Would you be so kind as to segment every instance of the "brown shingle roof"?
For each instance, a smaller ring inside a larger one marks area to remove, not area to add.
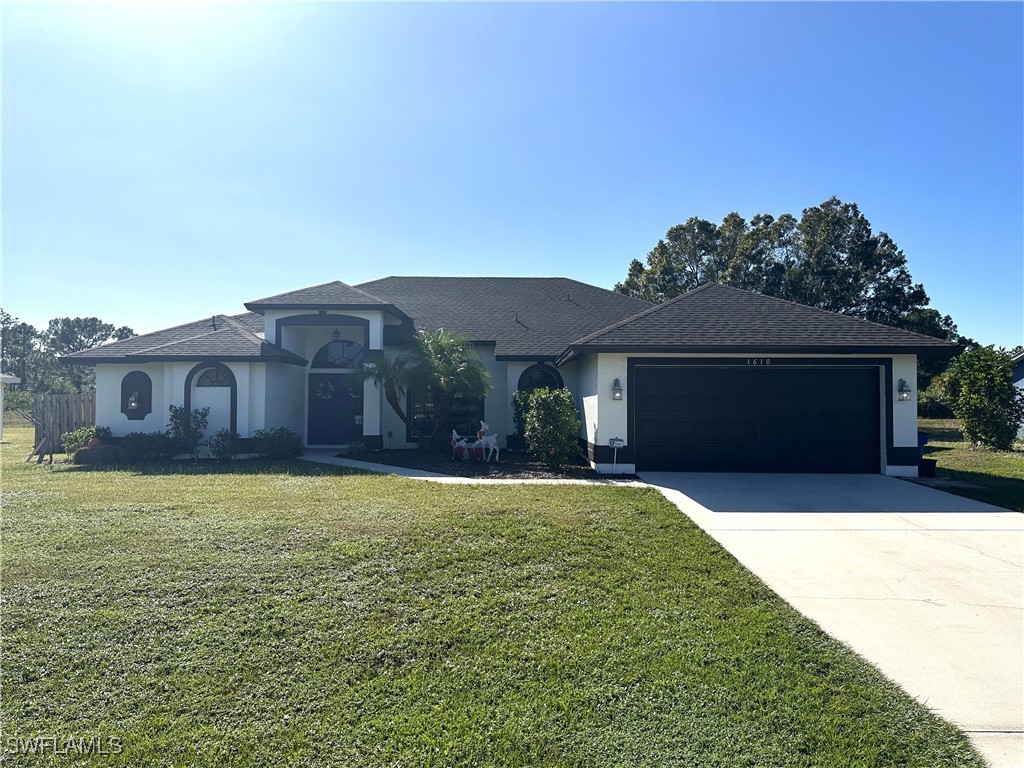
[[[477,342],[495,344],[495,354],[500,357],[535,359],[557,357],[571,341],[650,307],[649,303],[588,284],[565,278],[481,277],[400,277],[392,276],[356,286],[398,307],[413,320],[417,328],[437,329],[442,327],[462,333]]]
[[[707,284],[669,301],[583,337],[572,343],[563,358],[582,352],[620,349],[641,352],[714,352],[746,350],[804,352],[812,351],[894,353],[955,352],[959,346],[947,341],[720,284]]]

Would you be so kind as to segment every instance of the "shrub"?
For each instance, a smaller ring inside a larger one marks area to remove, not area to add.
[[[970,349],[960,355],[947,371],[946,390],[955,416],[960,420],[964,436],[970,442],[1009,451],[1024,418],[1024,392],[1013,384],[1013,364],[1011,356],[1006,352],[989,346]]]
[[[527,408],[524,415],[524,436],[528,450],[551,467],[559,467],[573,460],[578,454],[579,450],[577,438],[580,424],[571,393],[565,389],[552,390],[544,388],[535,390],[530,394]]]
[[[126,451],[121,447],[105,444],[100,444],[93,447],[83,447],[76,450],[72,458],[73,463],[77,465],[105,465],[122,463],[126,462]]]
[[[66,454],[71,455],[75,453],[78,449],[86,447],[90,441],[97,436],[95,427],[87,426],[63,434],[60,440],[62,448]]]
[[[150,433],[138,432],[132,432],[122,438],[122,445],[129,460],[133,462],[144,463],[159,461],[172,458],[176,452],[176,446],[166,432],[154,432]]]
[[[265,458],[281,460],[295,458],[303,453],[303,444],[301,436],[286,427],[276,427],[276,428],[256,430],[253,434],[253,445],[256,453]]]
[[[954,418],[953,412],[949,405],[944,398],[944,393],[938,390],[933,384],[921,392],[918,401],[917,410],[918,416],[922,418],[941,419],[949,419]]]
[[[523,436],[525,428],[525,414],[529,406],[531,390],[517,390],[513,395],[512,399],[513,411],[513,420],[517,435]]]
[[[207,426],[210,407],[188,411],[182,406],[170,405],[168,431],[171,439],[180,452],[192,453],[194,459],[198,461],[198,448],[206,442],[203,438],[204,432]]]
[[[111,428],[103,426],[98,426],[94,428],[95,430],[95,437],[103,442],[109,442],[112,438],[112,432]]]
[[[239,452],[240,442],[241,438],[239,434],[229,429],[225,428],[218,431],[208,441],[209,448],[212,456],[220,460],[228,461],[232,459],[234,455]]]

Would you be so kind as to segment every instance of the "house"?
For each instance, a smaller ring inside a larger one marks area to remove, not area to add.
[[[918,355],[953,355],[959,347],[945,341],[721,285],[705,285],[659,306],[566,278],[388,277],[355,286],[333,282],[246,302],[246,314],[220,315],[66,356],[66,363],[97,365],[97,422],[118,434],[165,429],[169,404],[210,408],[208,434],[227,426],[245,437],[262,428],[285,426],[302,435],[308,447],[336,447],[360,441],[377,448],[413,447],[431,429],[429,391],[406,393],[406,425],[371,381],[358,385],[351,374],[369,360],[395,356],[410,348],[416,328],[448,328],[469,336],[490,373],[493,389],[485,399],[456,398],[453,411],[454,427],[471,435],[482,418],[503,438],[514,431],[511,402],[515,390],[564,386],[572,392],[581,417],[580,446],[600,472],[645,470],[857,472],[916,475],[918,458],[915,392]]]

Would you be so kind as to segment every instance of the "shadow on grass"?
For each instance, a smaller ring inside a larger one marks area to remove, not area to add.
[[[1013,478],[1007,478],[981,473],[956,470],[940,467],[936,475],[941,479],[947,479],[970,485],[968,486],[945,486],[942,490],[958,495],[998,506],[1018,512],[1024,512],[1024,481]]]
[[[122,472],[127,471],[142,476],[157,476],[248,475],[282,475],[316,477],[332,475],[359,475],[364,476],[374,474],[366,471],[338,466],[321,464],[305,461],[278,461],[262,459],[244,459],[228,462],[222,462],[213,460],[160,462],[148,464],[70,465],[60,467],[61,471],[74,472]]]

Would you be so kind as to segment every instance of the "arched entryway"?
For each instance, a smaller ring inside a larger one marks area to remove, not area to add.
[[[330,342],[322,346],[313,358],[307,377],[308,406],[307,441],[309,445],[345,445],[363,439],[363,385],[358,372],[363,366],[364,345],[350,339],[343,338],[339,332],[335,331]]]
[[[207,406],[210,410],[207,419],[206,436],[212,436],[222,429],[228,429],[233,432],[237,432],[237,384],[233,372],[223,363],[199,363],[189,372],[185,381],[184,405],[187,410],[201,409]]]

